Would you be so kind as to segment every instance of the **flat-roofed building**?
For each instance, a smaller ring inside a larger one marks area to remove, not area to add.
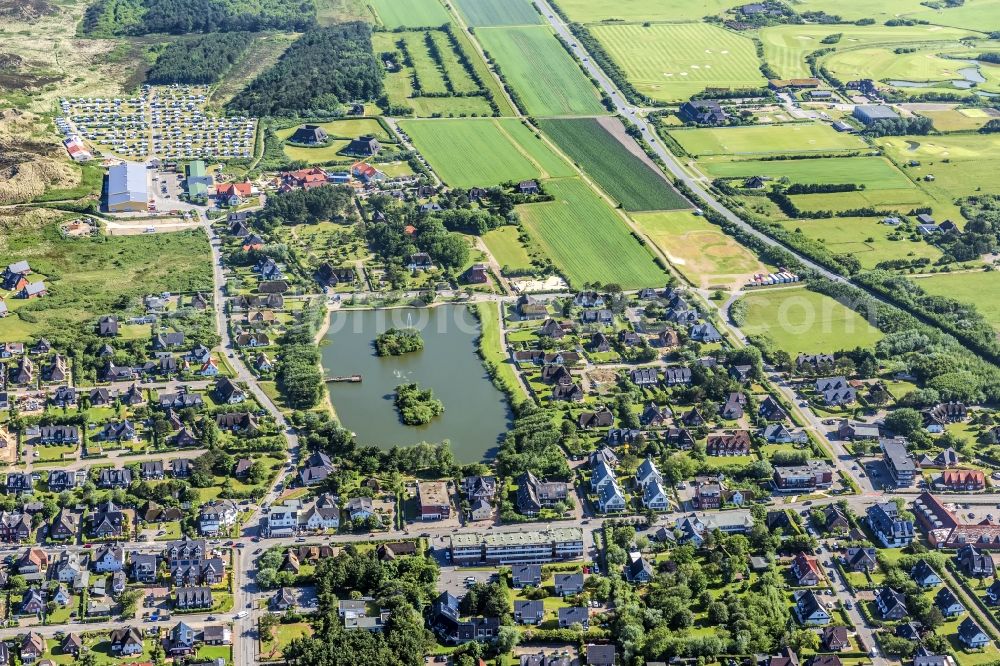
[[[584,551],[582,530],[578,528],[553,528],[548,530],[536,531],[517,531],[488,534],[474,533],[460,533],[452,535],[450,550],[455,564],[468,564],[485,563],[492,564],[543,563],[582,557]]]
[[[125,162],[109,167],[106,182],[106,209],[110,212],[144,212],[148,210],[149,196],[146,169],[144,165],[136,162]]]

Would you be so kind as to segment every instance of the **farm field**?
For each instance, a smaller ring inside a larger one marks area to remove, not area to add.
[[[824,219],[800,219],[781,221],[782,226],[790,230],[799,230],[805,237],[820,241],[833,253],[854,255],[865,269],[874,269],[879,262],[898,259],[929,258],[932,262],[941,256],[940,250],[921,239],[914,241],[906,237],[900,240],[889,240],[888,236],[896,232],[895,228],[881,223],[879,218],[861,217],[835,218]]]
[[[606,112],[589,80],[547,26],[528,26],[528,27],[482,28],[475,32],[483,47],[500,67],[509,84],[517,91],[528,114],[542,117],[551,116],[600,115]]]
[[[510,180],[571,176],[575,171],[517,119],[455,119],[451,120],[405,120],[400,123],[401,128],[410,135],[415,145],[443,180],[453,187],[492,186]],[[482,159],[487,154],[491,159]]]
[[[914,188],[913,183],[888,160],[878,157],[845,157],[795,160],[772,160],[766,161],[744,160],[728,160],[724,158],[707,158],[699,161],[699,165],[710,177],[735,178],[744,178],[757,175],[774,179],[788,178],[791,183],[808,184],[864,184],[868,190]]]
[[[724,88],[754,88],[766,85],[766,80],[760,72],[754,45],[750,39],[716,26],[702,23],[683,24],[603,25],[590,28],[592,33],[624,71],[628,79],[641,92],[657,100],[668,101],[685,100],[709,87]]]
[[[661,0],[654,2],[647,0],[558,0],[557,5],[574,21],[585,23],[602,21],[612,19],[627,21],[696,21],[706,16],[717,14],[734,5],[731,0]]]
[[[670,135],[691,155],[719,154],[728,155],[753,154],[802,153],[820,151],[859,150],[866,146],[859,137],[837,132],[828,125],[817,123],[798,123],[785,125],[770,125],[723,128],[712,128],[670,131]]]
[[[792,25],[769,26],[758,32],[763,46],[765,61],[773,67],[782,78],[808,77],[812,75],[804,58],[811,52],[828,46],[821,43],[822,38],[834,33],[842,33],[842,39],[833,48],[842,49],[870,45],[931,42],[955,43],[969,31],[932,25],[899,26],[891,27],[881,25],[863,26],[841,25]]]
[[[857,313],[825,295],[799,287],[760,290],[749,294],[742,299],[747,305],[747,317],[742,329],[747,335],[764,335],[771,339],[777,347],[794,356],[799,353],[830,353],[840,349],[871,346],[881,339],[882,334]]]
[[[686,211],[639,213],[633,214],[632,218],[648,238],[666,254],[674,267],[696,286],[705,288],[718,285],[741,286],[751,274],[765,271],[766,267],[751,252],[703,218]]]
[[[557,119],[541,121],[541,127],[570,158],[595,179],[599,186],[612,198],[619,202],[628,211],[650,210],[663,210],[684,208],[687,204],[654,167],[647,162],[644,154],[631,137],[626,135],[620,121],[611,118],[603,119],[586,118],[582,119]],[[621,141],[630,141],[635,152],[624,145]]]
[[[1000,117],[1000,113],[991,113],[992,110],[975,108],[958,108],[945,110],[920,110],[919,114],[931,119],[936,130],[943,132],[976,131],[992,119],[996,117]]]
[[[482,239],[493,256],[501,267],[507,267],[513,270],[530,270],[532,266],[530,257],[525,247],[519,239],[519,232],[516,226],[504,226],[497,229],[492,230],[483,235]]]
[[[449,22],[450,18],[443,5],[437,0],[407,0],[403,2],[396,0],[369,0],[372,11],[386,28],[393,29],[399,27],[436,27]]]
[[[943,296],[974,304],[983,316],[1000,332],[1000,298],[982,298],[985,294],[996,295],[1000,289],[1000,273],[994,271],[943,273],[913,279],[916,284],[930,294]]]
[[[545,182],[546,190],[555,197],[556,201],[518,206],[518,210],[525,226],[573,286],[579,287],[588,282],[615,283],[629,289],[662,284],[667,278],[666,273],[654,262],[652,254],[634,238],[623,220],[583,181],[573,178]]]
[[[79,323],[111,310],[122,297],[136,298],[149,293],[211,290],[211,260],[206,236],[201,229],[163,234],[103,237],[92,239],[63,239],[59,233],[59,223],[65,216],[52,211],[35,210],[25,213],[0,215],[0,237],[5,239],[4,256],[28,261],[40,280],[45,279],[50,291],[48,295],[34,300],[7,299],[11,314],[0,320],[0,340],[22,341],[50,330],[52,326]],[[24,320],[17,314],[22,310],[27,314]]]
[[[930,45],[912,53],[898,54],[890,47],[861,48],[838,52],[824,59],[823,64],[834,76],[842,80],[850,80],[854,78],[869,78],[877,80],[920,82],[937,82],[941,84],[932,87],[948,90],[958,90],[950,81],[963,79],[960,69],[976,66],[971,61],[945,57],[959,53],[968,53],[968,49],[963,47],[947,49]],[[996,91],[1000,82],[1000,71],[981,66],[979,70],[987,82],[977,84],[977,88],[987,91]],[[925,87],[910,88],[915,92],[926,91]]]
[[[448,90],[443,73],[432,58],[425,39],[429,32],[407,32],[399,34],[399,38],[405,45],[422,93],[436,95],[447,94]]]
[[[529,0],[455,0],[455,5],[469,26],[478,27],[519,25],[535,25],[541,23],[541,18]]]

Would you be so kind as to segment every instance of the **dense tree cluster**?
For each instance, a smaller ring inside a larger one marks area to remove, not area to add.
[[[254,32],[269,30],[303,31],[315,23],[316,11],[313,3],[296,0],[99,0],[87,8],[83,24],[86,32],[95,36],[138,35],[154,33],[183,34],[195,32]]]
[[[569,469],[565,454],[560,447],[560,441],[563,435],[553,421],[553,414],[550,410],[529,406],[523,409],[504,438],[497,459],[498,469],[503,476],[514,477],[529,470],[540,477],[568,478]]]
[[[933,122],[931,118],[920,116],[913,116],[907,118],[883,119],[876,120],[866,127],[862,132],[866,136],[878,137],[883,136],[926,135],[933,129]]]
[[[354,215],[353,190],[345,186],[323,186],[306,189],[296,189],[285,192],[277,192],[268,196],[264,207],[255,216],[255,224],[265,230],[272,229],[281,224],[293,225],[298,224],[315,224],[321,221],[341,221]]]
[[[403,329],[391,328],[376,336],[375,343],[376,351],[379,356],[396,356],[424,349],[424,342],[417,330],[411,328]]]
[[[161,52],[147,74],[147,82],[155,85],[178,84],[208,84],[216,82],[242,55],[250,44],[253,37],[247,33],[236,32],[232,33],[213,33],[186,40],[173,41]]]
[[[373,549],[361,554],[353,545],[348,545],[336,557],[320,560],[314,576],[319,602],[314,633],[311,637],[295,639],[283,650],[286,661],[303,666],[382,666],[389,664],[416,666],[423,664],[423,656],[433,644],[433,636],[425,629],[420,610],[429,605],[434,597],[438,568],[432,559],[418,556],[397,558],[386,562],[379,561]],[[389,617],[382,633],[346,630],[338,615],[338,600],[345,598],[372,595],[378,607],[389,611]]]
[[[382,72],[373,52],[370,26],[361,22],[349,22],[308,31],[289,48],[275,65],[255,80],[229,103],[228,110],[258,117],[281,115],[311,115],[327,113],[348,102],[377,99],[383,92]]]
[[[432,389],[421,389],[417,382],[398,385],[395,389],[395,397],[394,401],[402,422],[407,425],[425,425],[444,412],[444,405],[440,400],[435,398]]]

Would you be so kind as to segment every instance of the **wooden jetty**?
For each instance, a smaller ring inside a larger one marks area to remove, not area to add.
[[[340,376],[327,376],[324,378],[325,382],[337,382],[358,383],[362,382],[362,375],[358,374],[352,374],[354,375]]]

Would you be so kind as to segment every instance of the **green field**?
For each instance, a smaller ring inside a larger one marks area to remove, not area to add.
[[[474,27],[525,25],[533,25],[541,23],[541,18],[529,0],[455,0],[455,4],[468,25]]]
[[[641,213],[631,216],[643,233],[667,256],[674,267],[696,286],[706,288],[717,285],[730,286],[742,286],[748,277],[759,272],[765,272],[766,268],[751,252],[703,218],[686,211]]]
[[[961,6],[937,10],[933,9],[923,9],[912,14],[913,18],[928,21],[935,24],[955,27],[978,31],[994,31],[1000,29],[1000,0],[966,0]]]
[[[29,262],[32,268],[48,285],[49,295],[31,300],[7,299],[11,314],[0,320],[0,341],[23,341],[35,336],[63,336],[62,329],[96,319],[99,314],[113,311],[122,298],[136,299],[151,292],[211,291],[211,260],[206,234],[201,230],[89,239],[64,239],[59,234],[57,213],[23,213],[19,211],[13,216],[0,215],[0,238],[4,239],[4,256]]]
[[[615,283],[626,289],[632,289],[663,284],[667,277],[666,273],[654,263],[652,254],[633,237],[624,221],[584,182],[575,178],[549,181],[545,185],[547,191],[555,197],[556,201],[518,206],[523,223],[572,285],[578,287],[588,282]]]
[[[869,45],[932,42],[957,42],[968,31],[929,25],[902,26],[890,27],[882,25],[863,26],[841,25],[802,25],[790,24],[763,28],[758,33],[764,48],[764,59],[784,78],[805,77],[812,76],[804,57],[813,51],[829,47],[820,41],[831,33],[842,33],[842,38],[835,47],[839,50]]]
[[[845,157],[816,159],[759,161],[751,160],[727,160],[723,158],[700,160],[699,165],[708,176],[727,178],[743,178],[754,176],[769,177],[776,180],[786,178],[792,183],[805,184],[862,184],[869,190],[914,188],[913,183],[888,160],[877,157]]]
[[[422,93],[433,95],[442,95],[448,92],[443,73],[431,56],[429,48],[426,41],[427,32],[408,32],[402,33],[398,36],[405,44]]]
[[[906,237],[899,240],[889,240],[889,236],[896,231],[894,227],[880,223],[880,218],[837,217],[825,219],[801,219],[782,221],[782,226],[793,231],[797,229],[806,237],[820,241],[833,253],[854,255],[865,269],[874,269],[877,264],[882,261],[901,259],[929,258],[933,261],[941,256],[940,250],[922,240],[913,241]]]
[[[767,125],[720,128],[673,130],[669,134],[691,155],[721,154],[726,155],[824,152],[865,149],[866,144],[857,136],[838,132],[828,125],[817,123],[797,123],[785,125]]]
[[[830,14],[839,16],[850,22],[865,18],[873,18],[880,24],[900,14],[912,12],[923,9],[920,0],[884,0],[874,3],[869,0],[798,0],[795,6],[796,11],[800,12],[813,11],[824,11]]]
[[[559,42],[549,28],[544,26],[483,28],[476,31],[476,35],[485,50],[499,66],[504,76],[520,97],[526,113],[536,116],[600,115],[606,112],[588,78]]]
[[[513,270],[530,270],[532,266],[530,258],[526,249],[519,239],[519,232],[516,226],[504,226],[488,232],[482,236],[483,241],[501,268],[507,267]]]
[[[918,114],[932,119],[935,129],[941,132],[976,131],[992,119],[996,117],[1000,117],[1000,113],[995,115],[985,109],[973,108],[956,108],[954,109],[927,111],[922,109]]]
[[[1000,299],[993,297],[983,298],[984,295],[997,294],[1000,287],[1000,273],[993,271],[982,272],[944,273],[915,279],[915,283],[930,294],[949,297],[964,302],[975,304],[979,311],[996,329],[1000,330]]]
[[[685,100],[709,87],[724,88],[754,88],[766,85],[766,80],[761,74],[753,42],[747,38],[716,26],[702,23],[683,24],[617,25],[613,24],[592,27],[591,31],[617,63],[623,68],[628,79],[640,92],[654,99],[665,101]]]
[[[415,145],[443,180],[452,187],[493,186],[509,180],[558,177],[574,175],[571,167],[517,119],[455,119],[451,120],[405,120],[400,123],[401,128],[410,135]]]
[[[869,347],[875,344],[883,335],[859,315],[833,299],[801,287],[760,290],[749,294],[742,299],[747,303],[747,317],[742,329],[747,335],[766,335],[781,349],[794,356],[799,353],[830,353],[843,349],[852,349],[857,346]]]
[[[369,0],[373,12],[385,27],[391,29],[402,27],[437,27],[449,22],[450,18],[443,5],[437,0]]]
[[[636,152],[643,154],[632,138],[626,135],[620,121],[613,119],[584,118],[580,119],[557,119],[541,121],[541,127],[570,158],[589,174],[606,193],[628,211],[677,209],[687,207],[686,202],[654,167],[631,151],[615,135],[621,136],[633,145]],[[605,126],[609,124],[616,129],[614,135]]]
[[[790,199],[803,211],[818,211],[822,210],[839,211],[869,207],[907,213],[915,207],[928,203],[928,194],[917,187],[903,189],[856,191],[852,192],[793,195]]]
[[[717,14],[737,4],[734,0],[558,0],[557,5],[574,21],[586,23],[610,20],[637,21],[696,21],[706,16]]]

